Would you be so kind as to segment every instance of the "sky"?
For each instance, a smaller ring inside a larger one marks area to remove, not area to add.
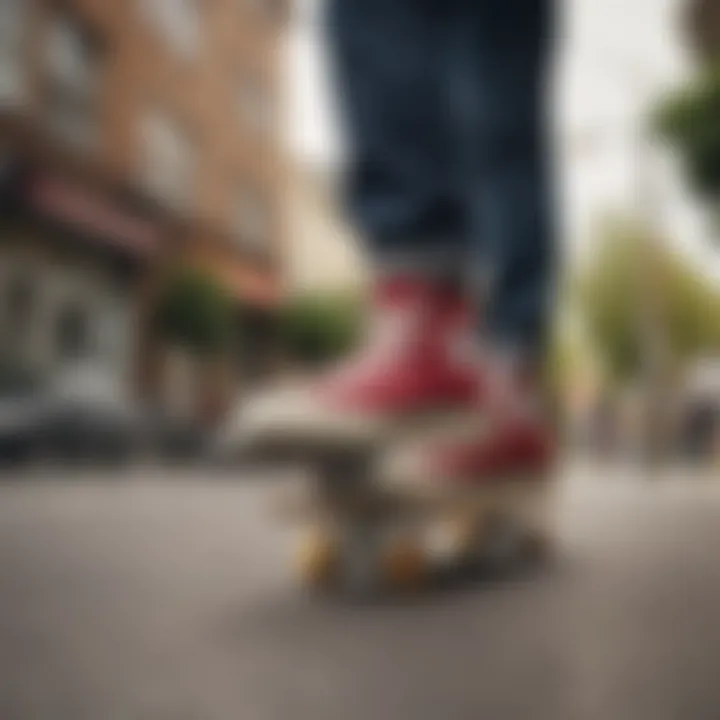
[[[592,228],[597,218],[609,212],[636,211],[657,220],[661,214],[663,230],[705,269],[720,278],[720,252],[709,250],[704,219],[684,192],[676,169],[663,154],[650,149],[645,174],[653,177],[653,188],[644,189],[645,205],[639,205],[637,153],[638,123],[652,100],[681,81],[693,66],[682,27],[683,0],[565,0],[556,82],[557,142],[565,240],[569,254],[580,259],[592,248]],[[287,140],[292,154],[304,163],[327,167],[339,164],[344,146],[327,80],[327,61],[320,23],[321,0],[300,0],[287,46],[289,114]]]

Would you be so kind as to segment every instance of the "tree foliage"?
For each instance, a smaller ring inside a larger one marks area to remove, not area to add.
[[[615,223],[605,228],[597,252],[580,280],[579,291],[583,315],[589,332],[600,350],[612,375],[621,380],[639,373],[643,350],[642,309],[646,304],[647,283],[643,280],[650,274],[655,296],[653,303],[655,314],[673,362],[682,364],[704,353],[720,352],[720,294],[711,281],[703,276],[684,259],[661,242],[646,243],[647,238],[642,231],[628,223]]]
[[[655,131],[679,152],[688,178],[696,192],[704,199],[716,203],[720,198],[720,65],[705,70],[678,90],[666,97],[658,106],[653,122]]]
[[[282,332],[286,349],[291,359],[297,362],[314,365],[332,360],[348,352],[358,340],[363,323],[363,299],[355,294],[331,293],[309,293],[292,297],[283,310],[282,319]]]

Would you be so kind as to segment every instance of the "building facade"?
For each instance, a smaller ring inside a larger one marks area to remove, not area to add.
[[[282,289],[282,157],[277,135],[284,5],[274,0],[4,0],[0,4],[0,200],[4,209],[0,225],[0,353],[51,374],[67,363],[91,360],[106,365],[119,381],[147,391],[162,385],[162,350],[148,328],[154,288],[168,263],[190,262],[217,276],[237,301],[239,342],[232,375],[236,382],[247,372],[257,373]]]

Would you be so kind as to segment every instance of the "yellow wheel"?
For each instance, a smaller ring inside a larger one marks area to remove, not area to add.
[[[433,527],[430,538],[431,548],[433,553],[446,561],[455,562],[463,562],[476,557],[482,553],[486,541],[487,531],[487,525],[483,513],[463,512],[443,519]]]
[[[341,551],[336,537],[325,528],[315,527],[308,530],[301,539],[298,546],[296,557],[296,562],[298,573],[304,584],[314,588],[328,588],[337,576],[340,560]]]
[[[406,590],[417,589],[423,586],[427,580],[429,573],[429,564],[427,556],[419,542],[412,538],[395,538],[388,542],[387,546],[383,549],[381,561],[384,581],[392,588]]]
[[[475,558],[482,554],[486,543],[488,526],[484,515],[477,513],[467,513],[453,520],[452,526],[454,527],[454,549],[457,555],[460,559]]]

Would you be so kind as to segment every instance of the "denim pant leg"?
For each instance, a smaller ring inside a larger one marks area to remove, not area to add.
[[[463,4],[463,52],[458,55],[463,66],[459,71],[471,73],[470,92],[473,130],[468,145],[466,174],[473,217],[472,232],[476,270],[489,270],[489,301],[484,322],[492,342],[509,350],[539,356],[546,346],[554,283],[555,235],[553,224],[552,170],[549,160],[550,147],[546,107],[550,99],[548,83],[553,29],[553,0],[461,0]]]
[[[349,146],[349,171],[346,191],[350,215],[368,244],[369,255],[380,269],[386,266],[455,274],[466,264],[468,213],[458,188],[457,163],[447,99],[446,32],[448,21],[444,3],[437,0],[328,0],[328,27],[337,92]]]

